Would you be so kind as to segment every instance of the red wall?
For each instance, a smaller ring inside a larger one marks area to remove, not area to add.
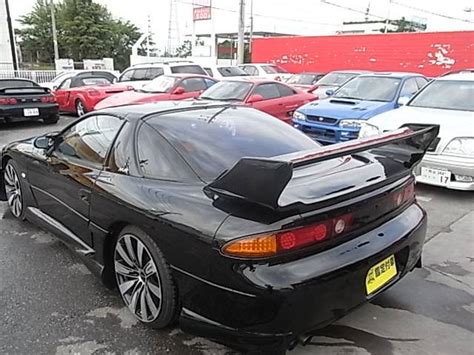
[[[263,62],[272,62],[278,64],[292,72],[313,71],[319,71],[326,72],[334,70],[353,69],[362,69],[378,71],[405,71],[418,72],[428,76],[437,76],[447,71],[466,68],[474,68],[474,31],[457,32],[411,33],[356,35],[313,36],[266,38],[254,39],[253,46],[252,61],[256,63]]]

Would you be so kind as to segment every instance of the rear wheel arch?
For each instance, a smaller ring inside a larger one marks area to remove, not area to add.
[[[116,221],[108,228],[109,232],[106,236],[105,239],[102,252],[102,258],[104,265],[104,269],[102,275],[102,281],[108,288],[113,289],[116,287],[116,282],[114,273],[113,260],[114,247],[117,239],[123,229],[132,224],[122,221]]]

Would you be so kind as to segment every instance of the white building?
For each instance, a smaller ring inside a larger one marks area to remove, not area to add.
[[[13,70],[13,61],[11,47],[8,28],[7,15],[6,0],[0,0],[0,70]]]

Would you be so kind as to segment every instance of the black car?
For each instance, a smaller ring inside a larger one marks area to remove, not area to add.
[[[35,120],[42,119],[44,123],[53,124],[59,120],[58,105],[55,100],[49,89],[41,87],[33,81],[25,79],[18,79],[0,79],[0,120],[7,122],[22,120]]]
[[[125,304],[140,321],[154,328],[162,328],[177,319],[184,330],[208,337],[242,350],[262,350],[274,354],[294,345],[307,332],[326,325],[380,294],[420,264],[426,228],[426,214],[415,200],[412,166],[421,160],[430,143],[437,134],[438,127],[405,128],[376,137],[323,147],[292,127],[257,110],[226,104],[181,101],[118,107],[87,114],[61,132],[13,143],[3,149],[1,159],[3,172],[2,199],[7,200],[14,216],[34,222],[51,231],[72,247],[109,287],[117,287]]]

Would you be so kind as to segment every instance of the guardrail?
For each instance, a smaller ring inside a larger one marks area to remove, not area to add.
[[[32,80],[38,83],[43,83],[52,81],[52,79],[59,73],[55,70],[33,71],[31,70],[16,70],[18,71],[10,70],[0,70],[0,79],[22,78]]]

